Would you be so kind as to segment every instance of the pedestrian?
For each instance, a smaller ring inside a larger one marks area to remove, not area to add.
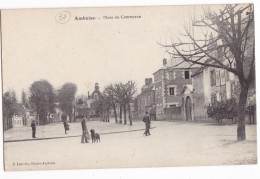
[[[31,124],[32,130],[32,138],[36,138],[36,135],[35,137],[36,133],[36,125],[34,120],[33,119]]]
[[[150,128],[150,122],[151,124],[150,119],[148,112],[146,112],[146,114],[143,118],[143,122],[145,122],[145,129],[146,127],[144,134],[142,135],[148,136],[146,135],[151,135],[149,130]]]
[[[67,120],[65,119],[63,123],[64,124],[65,134],[67,134],[67,132],[69,129],[69,125]]]
[[[89,136],[86,123],[85,117],[84,117],[81,122],[82,128],[82,132],[81,143],[89,143],[88,140],[89,140]]]

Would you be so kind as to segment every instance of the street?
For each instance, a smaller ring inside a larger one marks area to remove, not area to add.
[[[83,144],[80,142],[81,128],[81,123],[71,123],[69,134],[65,135],[62,123],[43,126],[38,126],[36,135],[37,139],[52,137],[61,137],[68,136],[65,138],[61,138],[45,140],[36,140],[12,142],[7,142],[13,140],[18,140],[31,139],[31,127],[16,128],[4,132],[4,142],[5,164],[5,170],[12,170],[75,169],[98,168],[115,168],[156,167],[198,166],[226,165],[249,164],[256,164],[257,160],[256,135],[256,125],[246,125],[247,140],[240,142],[236,141],[237,125],[217,125],[213,123],[200,123],[176,121],[172,122],[162,121],[152,121],[151,136],[143,136],[144,123],[140,121],[133,122],[133,126],[117,124],[113,121],[107,123],[96,121],[87,121],[88,130],[94,128],[97,132],[101,134],[101,142]]]

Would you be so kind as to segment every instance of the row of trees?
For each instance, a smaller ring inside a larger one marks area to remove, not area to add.
[[[130,105],[133,101],[134,95],[135,95],[137,91],[136,87],[136,83],[132,81],[130,81],[126,83],[121,83],[111,84],[105,87],[102,94],[103,94],[99,99],[93,102],[92,107],[96,109],[97,110],[96,112],[100,114],[102,119],[105,121],[109,122],[109,113],[112,109],[115,117],[115,123],[123,124],[127,125],[127,115],[128,113],[129,124],[132,125],[131,105]],[[119,117],[118,115],[119,112]]]
[[[61,89],[56,92],[52,85],[48,81],[44,80],[40,80],[34,82],[29,89],[28,98],[25,91],[22,92],[22,97],[21,101],[25,108],[29,109],[33,111],[37,114],[39,120],[39,124],[42,125],[46,124],[49,122],[47,118],[50,113],[55,113],[55,107],[59,102],[59,106],[62,111],[64,115],[68,115],[71,123],[72,119],[72,111],[73,103],[77,89],[76,85],[72,83],[65,83],[61,88]],[[11,120],[13,116],[16,112],[17,100],[15,92],[10,90],[3,94],[3,115],[5,123],[8,127],[6,127],[7,129],[12,127]]]

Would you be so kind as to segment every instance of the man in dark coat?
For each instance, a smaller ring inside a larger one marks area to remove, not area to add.
[[[89,137],[87,127],[85,118],[83,118],[82,122],[81,120],[82,130],[82,134],[81,143],[90,143],[88,141]]]
[[[148,112],[146,112],[146,114],[143,118],[143,122],[145,122],[145,127],[146,129],[144,133],[145,136],[150,135],[150,130],[149,132],[150,126],[150,122],[151,124],[150,119]]]
[[[32,130],[32,138],[36,138],[36,135],[35,137],[36,133],[36,125],[34,119],[31,124]]]
[[[64,120],[63,125],[64,123],[65,134],[67,134],[67,132],[69,129],[69,125],[67,120]]]

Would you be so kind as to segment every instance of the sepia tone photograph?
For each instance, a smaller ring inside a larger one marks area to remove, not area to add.
[[[2,107],[2,112],[4,163],[4,171],[10,171],[129,168],[174,167],[249,165],[257,165],[257,132],[255,66],[255,35],[254,4],[230,4],[202,5],[119,7],[28,9],[1,9]]]

